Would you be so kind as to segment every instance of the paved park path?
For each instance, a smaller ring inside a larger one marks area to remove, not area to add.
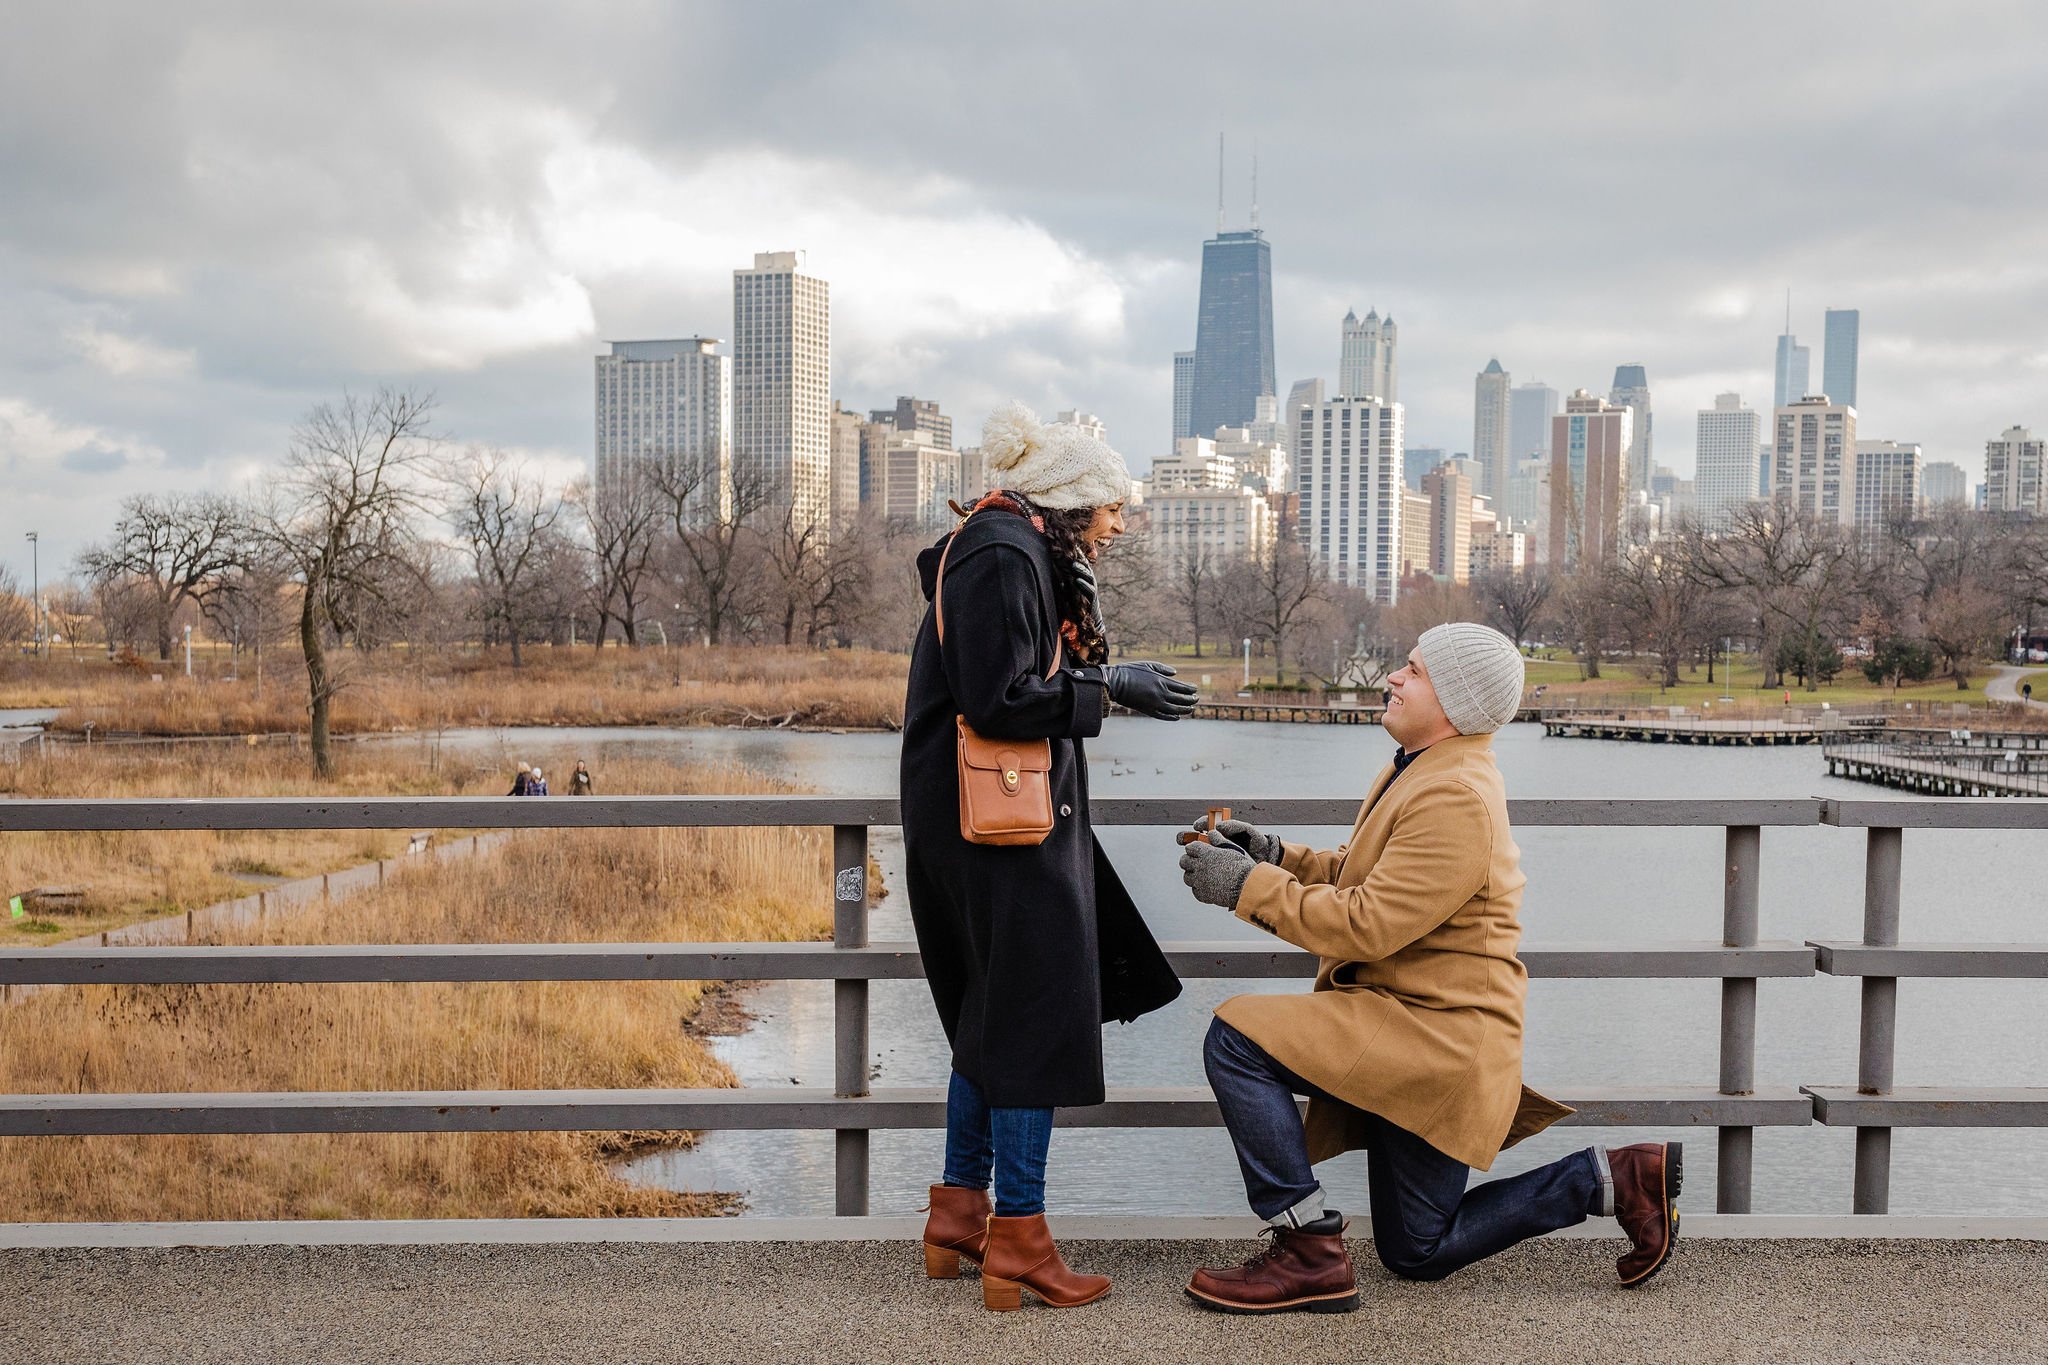
[[[1086,1310],[986,1313],[975,1280],[925,1281],[913,1242],[0,1250],[0,1362],[210,1363],[263,1361],[572,1362],[1136,1362],[1481,1361],[1485,1362],[2018,1361],[2048,1358],[2048,1245],[2040,1242],[1690,1240],[1650,1285],[1624,1291],[1613,1278],[1618,1241],[1553,1239],[1525,1245],[1434,1285],[1388,1278],[1357,1242],[1364,1306],[1352,1316],[1222,1317],[1197,1310],[1179,1294],[1191,1264],[1242,1256],[1246,1242],[1118,1241],[1075,1243],[1074,1261],[1117,1279],[1110,1298]]]

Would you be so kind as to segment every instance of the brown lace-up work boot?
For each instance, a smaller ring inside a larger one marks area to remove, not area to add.
[[[1282,1227],[1267,1228],[1272,1241],[1239,1266],[1198,1268],[1185,1291],[1198,1305],[1211,1310],[1239,1314],[1263,1314],[1292,1311],[1345,1314],[1358,1308],[1360,1299],[1340,1224],[1335,1232],[1315,1233]]]
[[[1675,1206],[1682,1184],[1682,1142],[1640,1144],[1609,1150],[1607,1156],[1613,1179],[1615,1216],[1632,1243],[1632,1250],[1616,1262],[1623,1286],[1640,1285],[1656,1274],[1670,1257],[1679,1232],[1679,1215]]]
[[[1016,1311],[1021,1305],[1022,1290],[1028,1289],[1049,1307],[1061,1308],[1080,1306],[1102,1298],[1112,1288],[1108,1277],[1076,1273],[1067,1267],[1051,1237],[1043,1214],[1020,1217],[991,1216],[982,1277],[984,1307],[996,1311]]]
[[[983,1263],[988,1239],[988,1221],[993,1209],[988,1191],[940,1184],[930,1187],[929,1215],[922,1238],[927,1277],[935,1279],[958,1279],[960,1259],[964,1256],[978,1267]]]

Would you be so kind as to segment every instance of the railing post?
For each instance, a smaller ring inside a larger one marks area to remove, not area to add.
[[[833,846],[834,948],[865,948],[868,943],[867,886],[868,830],[866,826],[846,825],[834,827]],[[835,1096],[846,1097],[868,1095],[869,1023],[869,983],[864,979],[840,979],[834,983]],[[835,1213],[841,1216],[862,1216],[869,1212],[869,1130],[840,1129],[835,1132]]]
[[[1729,826],[1726,830],[1726,876],[1724,892],[1724,946],[1753,947],[1758,940],[1761,830],[1760,826]],[[1754,1092],[1757,979],[1732,977],[1723,979],[1721,1009],[1719,1090],[1725,1094],[1746,1094]],[[1725,1126],[1718,1130],[1717,1212],[1742,1214],[1752,1212],[1752,1179],[1753,1127]]]
[[[1868,832],[1865,879],[1864,944],[1874,946],[1892,946],[1898,944],[1903,828],[1872,826]],[[1858,1085],[1861,1094],[1888,1094],[1893,1087],[1897,978],[1865,977],[1862,982]],[[1852,1212],[1859,1214],[1884,1214],[1889,1211],[1890,1127],[1857,1127]]]

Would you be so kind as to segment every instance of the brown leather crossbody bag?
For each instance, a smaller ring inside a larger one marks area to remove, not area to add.
[[[960,832],[966,843],[995,846],[1033,846],[1043,843],[1052,831],[1054,820],[1050,778],[1052,763],[1049,740],[995,739],[976,733],[963,715],[956,715]],[[943,572],[952,542],[950,538],[940,561],[934,593],[935,624],[939,642],[943,645]],[[1058,640],[1048,678],[1058,671],[1063,649]]]

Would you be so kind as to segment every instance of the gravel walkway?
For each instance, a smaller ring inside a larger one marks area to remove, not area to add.
[[[923,1280],[912,1243],[67,1250],[0,1251],[0,1362],[441,1362],[1128,1361],[1162,1365],[1199,1361],[1797,1361],[2038,1360],[2048,1356],[2048,1244],[2019,1242],[1689,1241],[1657,1280],[1637,1291],[1618,1288],[1611,1265],[1620,1243],[1550,1240],[1525,1245],[1435,1285],[1390,1279],[1358,1242],[1364,1306],[1352,1316],[1225,1317],[1196,1310],[1179,1292],[1192,1264],[1241,1257],[1249,1243],[1101,1242],[1075,1245],[1075,1263],[1116,1277],[1112,1296],[1089,1309],[990,1314],[980,1308],[977,1282]]]

